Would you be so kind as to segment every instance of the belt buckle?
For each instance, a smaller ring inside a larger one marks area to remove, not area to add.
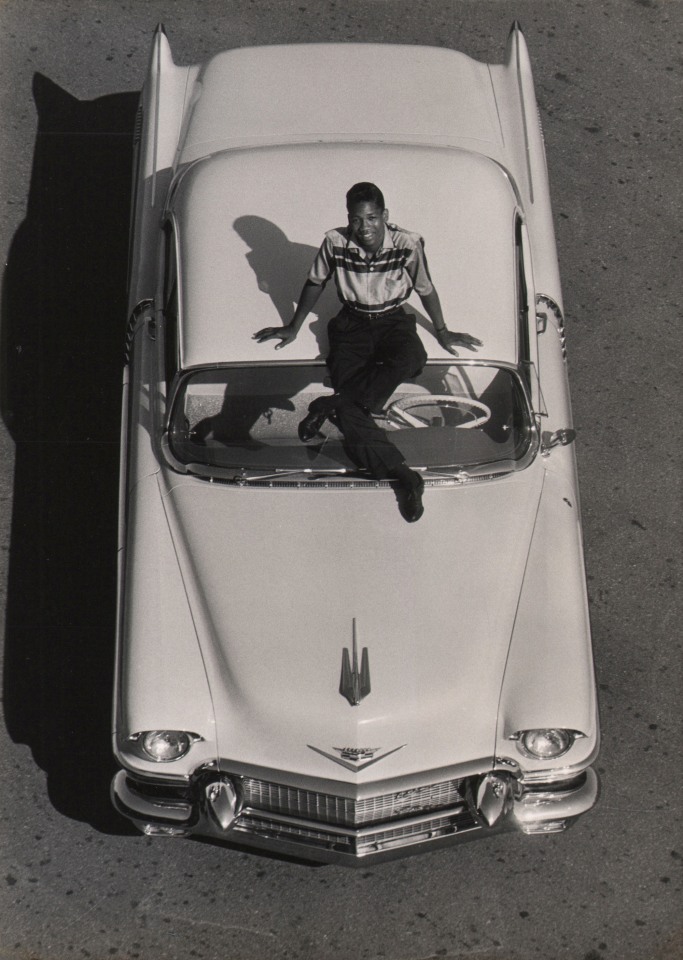
[[[350,313],[355,317],[359,319],[373,319],[381,316],[388,311],[361,311],[354,308],[348,308]]]

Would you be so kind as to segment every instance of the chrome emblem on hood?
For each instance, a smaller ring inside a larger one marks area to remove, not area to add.
[[[367,748],[345,747],[343,748],[333,748],[340,754],[343,759],[348,759],[356,761],[356,762],[365,759],[372,758],[379,748]]]
[[[383,759],[403,748],[405,743],[378,756],[373,756],[379,748],[357,748],[353,747],[333,748],[341,755],[338,757],[319,748],[309,744],[310,749],[354,772],[358,772]]]
[[[345,697],[352,706],[357,706],[371,691],[368,647],[363,647],[360,670],[358,666],[357,633],[356,628],[356,619],[353,617],[352,626],[353,635],[352,640],[352,662],[348,647],[344,648],[342,660],[342,670],[339,691],[341,695]]]

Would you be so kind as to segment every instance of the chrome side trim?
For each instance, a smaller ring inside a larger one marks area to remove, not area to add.
[[[537,320],[537,325],[540,323],[542,328],[537,327],[538,332],[543,332],[547,329],[548,313],[538,312],[538,307],[545,307],[553,315],[556,325],[560,341],[562,356],[565,363],[567,359],[566,338],[563,314],[559,306],[554,299],[547,295],[543,294],[537,294],[536,298]]]
[[[153,137],[151,194],[150,205],[154,208],[156,201],[156,191],[159,135],[160,102],[161,80],[161,38],[164,34],[160,24],[157,28],[154,40],[155,46],[154,54],[155,66],[153,67],[154,77],[154,107],[153,122],[154,130]]]
[[[520,38],[522,31],[519,22],[515,21],[512,28],[510,40],[514,43],[516,67],[516,78],[522,116],[522,123],[524,138],[524,146],[530,203],[534,204],[534,187],[530,151],[530,141],[528,125],[527,107],[525,97],[520,51]]]
[[[132,310],[127,323],[125,341],[125,362],[127,365],[130,361],[130,353],[133,341],[140,325],[144,320],[145,312],[154,309],[154,299],[147,298],[139,301]]]

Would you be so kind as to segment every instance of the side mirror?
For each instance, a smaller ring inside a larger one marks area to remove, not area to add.
[[[576,431],[571,428],[564,428],[551,433],[547,431],[542,433],[542,452],[546,456],[552,448],[558,445],[566,446],[572,443],[576,438]]]

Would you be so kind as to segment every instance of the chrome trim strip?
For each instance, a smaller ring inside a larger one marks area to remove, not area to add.
[[[513,40],[515,47],[516,73],[517,85],[522,116],[522,125],[524,137],[525,156],[529,190],[529,196],[531,204],[534,205],[534,189],[531,160],[531,150],[528,123],[527,111],[520,53],[520,36],[522,32],[519,24],[516,20],[513,29],[514,33]]]
[[[162,798],[154,799],[146,797],[133,790],[128,783],[125,771],[121,770],[115,776],[112,782],[111,789],[112,798],[114,805],[123,815],[132,816],[137,819],[165,820],[180,823],[186,823],[191,819],[193,811],[193,805],[189,802]]]
[[[455,817],[470,812],[467,803],[463,801],[455,807],[431,810],[427,813],[411,817],[379,822],[372,825],[354,829],[331,824],[324,821],[314,821],[247,807],[243,808],[235,824],[235,828],[248,829],[248,825],[242,823],[243,818],[248,818],[256,822],[260,820],[281,823],[285,826],[294,827],[358,840],[385,832],[427,824],[433,821]]]
[[[569,790],[556,792],[544,790],[524,790],[519,798],[514,799],[513,810],[513,817],[519,826],[542,823],[549,820],[574,819],[592,808],[597,801],[599,793],[599,779],[597,774],[591,767],[585,771],[585,779],[581,785]]]
[[[494,766],[491,758],[482,758],[463,764],[427,770],[407,775],[358,783],[350,778],[344,780],[298,774],[288,771],[235,762],[222,758],[216,768],[210,768],[212,773],[224,773],[240,778],[249,778],[286,787],[338,797],[350,800],[370,800],[387,794],[402,792],[415,788],[428,787],[440,782],[459,780],[488,773]]]
[[[585,776],[586,770],[582,769],[572,772],[568,772],[566,768],[555,773],[547,770],[541,771],[534,773],[527,773],[517,778],[521,789],[531,789],[542,788],[545,786],[552,788],[556,785],[560,787],[564,784],[570,784],[578,781]]]
[[[250,467],[225,467],[180,461],[173,452],[168,428],[173,419],[173,410],[185,381],[200,371],[229,369],[233,368],[298,366],[323,367],[325,361],[311,360],[297,360],[284,364],[280,361],[219,362],[184,368],[177,373],[171,386],[163,420],[164,425],[160,438],[161,453],[166,465],[175,472],[205,481],[252,487],[285,487],[318,489],[389,488],[395,482],[386,480],[379,481],[369,476],[350,474],[346,468],[318,471],[319,479],[290,480],[287,475],[315,472],[306,468],[287,471],[278,480],[278,475],[267,474],[267,478],[249,475]],[[494,462],[456,473],[457,466],[447,465],[432,468],[416,467],[427,474],[436,474],[436,477],[425,476],[425,483],[430,486],[457,486],[467,483],[503,479],[526,469],[535,458],[540,446],[539,430],[535,424],[532,400],[524,378],[518,365],[504,361],[469,359],[446,360],[439,358],[428,360],[427,366],[491,367],[509,372],[515,377],[526,401],[529,420],[529,432],[527,448],[519,459]],[[451,476],[438,477],[441,470],[453,472]]]
[[[159,131],[160,107],[161,75],[161,47],[160,42],[162,31],[157,27],[156,34],[154,40],[154,60],[156,65],[152,68],[155,74],[154,81],[154,105],[153,124],[154,126],[152,156],[151,199],[150,204],[154,208],[156,201],[156,192],[157,174]]]
[[[400,843],[390,840],[379,848],[367,846],[357,851],[344,850],[320,843],[310,843],[283,835],[250,834],[246,831],[236,831],[233,837],[234,843],[242,843],[246,846],[287,855],[312,862],[334,864],[354,868],[366,867],[370,863],[375,864],[394,860],[416,854],[449,847],[477,839],[481,833],[481,826],[467,826],[434,836],[427,836],[423,833],[405,838]],[[486,835],[514,830],[513,826],[507,822],[497,827],[486,829]]]

